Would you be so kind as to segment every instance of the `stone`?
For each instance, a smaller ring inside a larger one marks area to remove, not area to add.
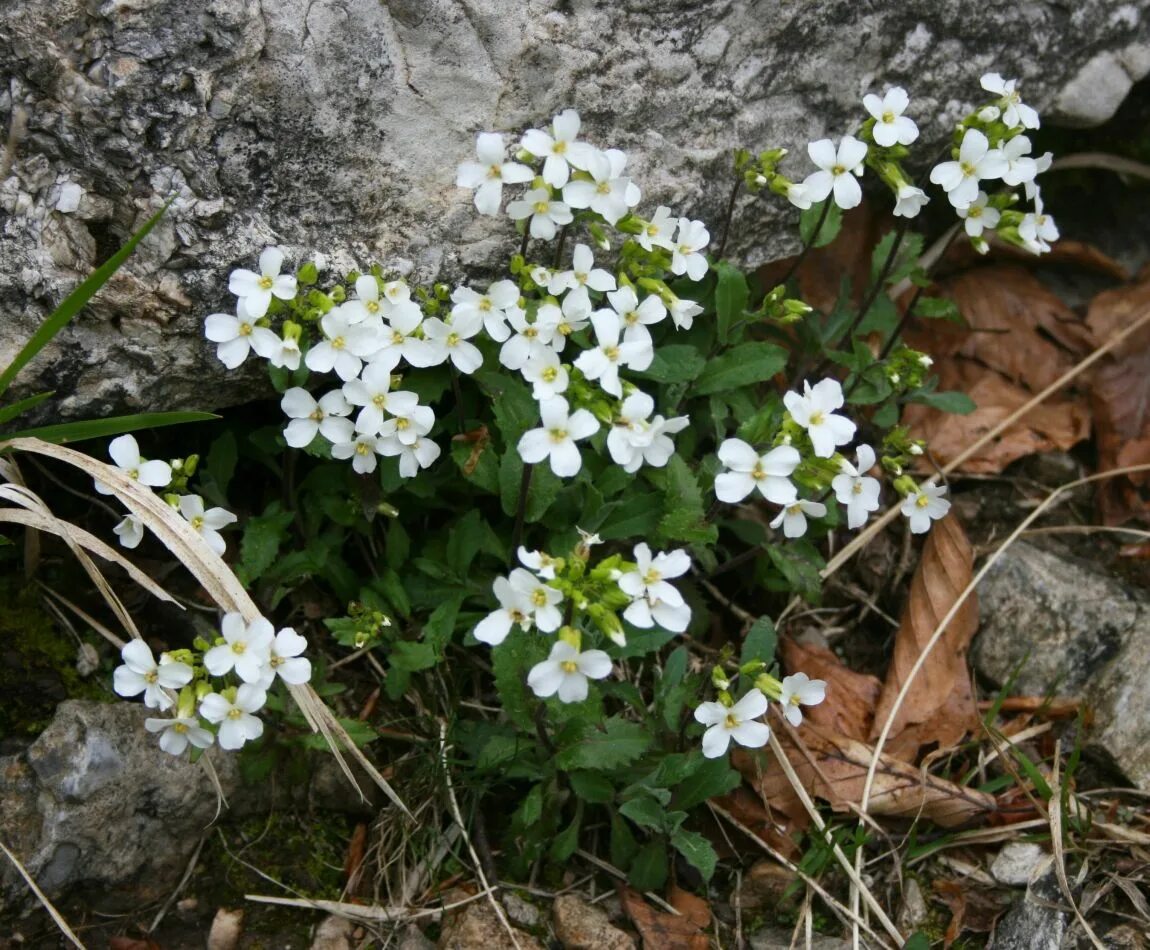
[[[1059,950],[1068,931],[1069,913],[1059,909],[1066,902],[1051,866],[1047,871],[1029,884],[1025,893],[997,922],[987,950]]]
[[[421,281],[487,271],[505,259],[515,240],[508,221],[480,219],[454,181],[456,165],[471,156],[477,130],[518,131],[544,122],[565,105],[581,109],[590,141],[627,150],[649,214],[659,203],[707,222],[717,237],[731,184],[732,147],[789,147],[788,170],[797,178],[810,170],[803,147],[809,139],[842,135],[863,120],[862,94],[903,82],[922,130],[921,155],[934,155],[961,113],[980,96],[979,75],[993,69],[1018,78],[1027,101],[1043,109],[1059,103],[1068,122],[1100,121],[1147,65],[1150,24],[1138,4],[1091,0],[1075,4],[977,5],[951,0],[872,5],[810,1],[592,4],[589,0],[400,0],[343,4],[233,0],[10,0],[0,8],[0,114],[26,126],[0,194],[6,219],[0,239],[1,364],[14,353],[53,306],[169,197],[169,215],[87,310],[21,377],[20,392],[57,391],[28,422],[152,409],[220,408],[271,392],[259,367],[227,373],[202,338],[203,317],[232,305],[225,283],[232,268],[251,265],[263,245],[282,244],[295,264],[320,251],[338,268],[377,263]],[[728,248],[749,266],[795,249],[794,211],[786,202],[747,200]],[[67,180],[84,191],[76,210],[60,211],[57,182]]]
[[[1093,711],[1093,721],[1085,736],[1087,753],[1107,767],[1115,769],[1144,791],[1150,791],[1150,694],[1143,688],[1150,677],[1150,600],[1090,562],[1017,541],[991,569],[978,588],[981,623],[972,654],[978,671],[995,684],[1005,684],[1018,671],[1012,691],[1018,695],[1055,695],[1084,700]]]
[[[903,887],[903,899],[898,911],[897,926],[904,932],[912,932],[918,929],[929,919],[929,909],[922,888],[917,879],[909,876],[905,881]]]
[[[511,938],[487,899],[479,899],[447,915],[438,943],[439,950],[515,950]],[[536,938],[516,928],[511,928],[521,950],[544,950],[543,946]]]
[[[990,866],[990,873],[998,883],[1013,886],[1024,886],[1029,883],[1036,870],[1046,862],[1049,856],[1045,849],[1040,844],[1029,842],[1010,842],[1005,845],[995,857]]]
[[[528,929],[534,929],[539,925],[541,912],[535,905],[511,892],[501,894],[501,900],[508,917],[513,924]]]
[[[793,935],[790,929],[770,927],[748,935],[748,944],[751,950],[787,950],[796,945],[792,940]],[[851,942],[843,938],[827,936],[815,933],[809,945],[800,937],[797,946],[810,946],[810,950],[845,950],[851,946]]]
[[[572,894],[565,894],[556,898],[552,908],[552,918],[555,934],[565,950],[634,950],[636,944],[632,937],[610,923],[607,913],[596,905],[590,904]]]

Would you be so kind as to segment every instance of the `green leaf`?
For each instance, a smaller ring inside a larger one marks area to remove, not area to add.
[[[923,296],[918,298],[912,315],[928,319],[944,319],[965,326],[966,322],[954,301],[948,298],[928,297]]]
[[[717,333],[719,341],[725,345],[729,340],[731,327],[741,319],[745,311],[749,293],[746,277],[738,268],[726,261],[721,261],[716,265],[717,279],[715,302],[717,318]]]
[[[711,798],[726,794],[741,784],[741,775],[729,766],[725,758],[717,758],[707,760],[684,779],[674,791],[674,807],[687,812]]]
[[[214,420],[220,418],[217,414],[203,412],[155,412],[60,424],[24,430],[5,435],[4,439],[32,437],[56,444],[63,444],[171,425]]]
[[[106,262],[85,279],[45,320],[7,366],[0,374],[0,394],[5,393],[21,369],[42,350],[106,283],[165,214],[172,200],[172,198],[154,215]]]
[[[260,577],[275,563],[282,543],[294,517],[292,512],[283,511],[279,502],[272,502],[262,514],[249,518],[245,524],[240,549],[240,573],[245,583],[249,584]]]
[[[0,410],[0,425],[4,424],[54,395],[54,391],[37,394],[18,401]]]
[[[957,391],[945,391],[947,392],[917,393],[909,397],[908,401],[923,404],[941,411],[953,414],[966,415],[974,411],[977,407],[973,400],[965,394]]]
[[[876,296],[866,314],[855,331],[856,336],[864,336],[874,333],[878,333],[885,338],[893,331],[900,321],[900,315],[896,306],[887,294],[881,293]]]
[[[768,667],[773,663],[777,642],[777,634],[771,619],[766,616],[761,616],[754,623],[745,637],[739,663],[744,664],[754,660],[762,660]]]
[[[582,801],[578,801],[576,808],[576,813],[569,825],[555,836],[549,850],[549,857],[556,862],[566,862],[577,849],[584,808]]]
[[[423,642],[399,641],[393,645],[389,657],[390,665],[395,668],[409,672],[416,672],[434,667],[438,661],[434,647],[429,643]]]
[[[227,496],[227,492],[238,461],[238,447],[234,432],[228,428],[212,442],[204,466],[205,473],[210,477],[217,495],[216,500],[223,505]]]
[[[650,366],[635,375],[661,383],[688,383],[697,378],[707,364],[702,353],[688,343],[672,343],[666,346],[657,347]]]
[[[706,765],[708,761],[699,750],[694,749],[686,753],[672,753],[665,756],[653,772],[644,780],[644,784],[660,788],[671,789],[679,785]]]
[[[897,423],[899,416],[899,408],[896,401],[890,401],[879,408],[874,414],[872,418],[872,424],[879,428],[884,429],[892,427]]]
[[[526,687],[526,673],[530,667],[544,658],[547,652],[542,638],[514,628],[505,640],[492,650],[491,659],[496,687],[504,713],[513,722],[522,729],[533,734],[535,730],[534,713],[537,701]],[[572,763],[569,768],[582,768],[580,763]]]
[[[718,857],[714,849],[708,840],[700,834],[680,828],[671,837],[671,844],[687,861],[690,865],[697,869],[705,881],[709,881],[713,875],[717,865]]]
[[[587,728],[576,743],[560,750],[555,759],[557,767],[564,770],[587,769],[602,771],[610,771],[633,762],[643,754],[650,744],[651,738],[642,725],[611,716],[604,723],[603,730],[593,727]]]
[[[831,243],[837,236],[842,226],[842,211],[829,196],[825,201],[813,205],[800,214],[800,235],[805,245],[812,245],[815,249]],[[823,226],[818,227],[821,218]],[[824,209],[826,213],[823,219]]]
[[[563,482],[552,472],[546,463],[533,466],[525,510],[525,521],[529,523],[539,522],[563,489]],[[500,462],[499,475],[501,502],[504,513],[511,518],[517,511],[524,469],[524,464],[515,448],[511,447],[504,454]]]
[[[536,784],[524,799],[514,814],[513,819],[520,827],[529,828],[539,822],[543,812],[543,794],[544,790],[542,784]]]
[[[539,425],[539,412],[538,405],[527,387],[510,376],[492,369],[476,373],[474,378],[487,390],[491,399],[496,425],[507,446],[512,449],[524,432]]]
[[[568,774],[568,780],[575,794],[583,801],[596,804],[607,804],[613,800],[615,792],[613,784],[606,777],[590,771],[575,771]]]
[[[707,522],[703,511],[684,508],[670,510],[659,522],[657,532],[661,542],[680,541],[689,543],[714,544],[718,538],[718,530],[716,526]]]
[[[641,795],[626,802],[619,806],[620,813],[641,827],[656,831],[663,830],[667,813],[667,809],[653,798],[647,795]]]
[[[479,552],[486,526],[478,509],[472,509],[456,522],[448,532],[446,550],[446,564],[458,576],[465,577],[472,562]]]
[[[774,566],[782,576],[788,589],[799,594],[809,601],[816,601],[820,594],[822,581],[819,572],[824,565],[816,550],[807,543],[796,542],[786,545],[772,545],[767,548],[768,557]]]
[[[621,505],[618,509],[613,508],[611,512],[620,511],[617,515],[608,518],[603,527],[598,528],[598,532],[604,541],[625,539],[649,536],[656,528],[663,513],[664,503],[662,494],[657,491],[628,496],[623,503],[611,503]]]
[[[629,867],[639,849],[638,844],[628,824],[616,811],[611,810],[610,850],[611,861],[615,866],[625,870]]]
[[[767,381],[786,366],[788,359],[787,351],[773,344],[759,341],[752,341],[735,346],[716,359],[709,362],[698,378],[695,387],[695,395],[703,395],[729,391]]]
[[[922,931],[916,931],[909,936],[903,945],[903,950],[930,950],[931,944],[930,940]]]
[[[669,655],[664,663],[662,674],[656,686],[656,696],[660,697],[665,694],[667,690],[677,686],[681,683],[686,672],[689,658],[689,652],[685,646],[679,646]]]
[[[666,880],[668,872],[668,861],[665,842],[660,838],[654,838],[643,845],[634,858],[629,873],[629,881],[639,891],[658,890],[662,888]]]
[[[432,612],[422,630],[422,638],[435,651],[437,658],[442,659],[446,648],[450,642],[455,629],[456,621],[464,596],[460,595],[448,599],[438,605]]]

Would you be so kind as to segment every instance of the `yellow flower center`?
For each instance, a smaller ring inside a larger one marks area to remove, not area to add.
[[[239,325],[238,332],[239,336],[244,337],[251,335],[253,331],[253,327],[250,323],[244,322]]]
[[[181,734],[187,733],[188,727],[185,723],[181,722],[175,722],[171,727],[174,732]]]
[[[461,339],[457,332],[451,332],[446,339],[447,346],[454,347],[458,345]]]
[[[373,300],[369,300],[365,302],[365,307],[369,312],[374,314],[380,310],[380,306],[378,301]]]
[[[558,377],[558,369],[553,366],[547,366],[541,373],[541,378],[546,382],[551,383]]]
[[[500,179],[502,174],[501,164],[493,164],[488,168],[487,177],[491,179]]]
[[[401,345],[404,341],[405,337],[400,331],[394,330],[392,334],[391,341],[394,345]]]
[[[489,298],[484,297],[479,300],[478,309],[483,312],[488,312],[493,309],[493,304]]]
[[[369,454],[370,448],[366,442],[358,442],[355,449],[356,453],[362,456]]]
[[[567,440],[568,434],[566,430],[559,428],[555,428],[548,431],[552,442],[557,444]]]
[[[331,347],[337,350],[342,350],[345,345],[345,341],[342,336],[338,336],[331,341]]]
[[[204,517],[196,515],[191,520],[191,525],[196,531],[200,531],[202,529],[204,522]]]
[[[762,467],[761,462],[757,462],[751,473],[752,478],[756,481],[760,481],[767,477],[767,472],[766,474]]]
[[[740,724],[736,716],[732,713],[728,713],[725,718],[725,723],[726,728],[731,729],[737,728]]]
[[[929,497],[925,494],[919,494],[916,499],[915,504],[917,508],[924,508],[928,506],[930,502]]]
[[[145,681],[151,684],[155,684],[158,680],[158,672],[154,670],[144,674]]]
[[[983,208],[977,205],[971,205],[968,209],[968,218],[979,218],[982,216]]]
[[[603,351],[606,357],[612,362],[618,361],[619,356],[619,351],[618,347],[612,346],[603,347]]]
[[[277,655],[273,654],[269,661],[269,665],[273,668],[277,668],[285,662],[285,659]]]
[[[243,655],[246,651],[246,643],[242,641],[238,641],[231,645],[232,652],[237,655]]]
[[[268,290],[272,288],[273,284],[273,277],[265,275],[259,279],[259,287],[264,290]]]
[[[549,209],[549,201],[538,201],[533,206],[534,213],[539,214],[546,214]]]
[[[573,328],[568,322],[562,322],[557,328],[557,332],[562,336],[567,337],[573,332]]]
[[[841,165],[837,164],[832,167],[831,171],[832,175],[837,177],[846,173],[847,169]]]
[[[823,411],[819,410],[811,414],[809,421],[809,425],[816,426],[821,425],[825,423],[826,415]]]
[[[403,431],[409,428],[410,424],[410,420],[404,417],[396,418],[396,426],[398,431]]]
[[[974,166],[967,162],[960,162],[960,168],[964,177],[971,177],[976,174],[976,170]]]
[[[852,493],[857,495],[862,493],[862,482],[856,482],[852,488]]]
[[[542,588],[537,588],[532,594],[532,602],[535,606],[540,607],[546,606],[547,602],[546,594]]]
[[[373,397],[372,402],[376,407],[381,409],[385,408],[387,398],[386,394],[378,394]]]
[[[605,195],[610,194],[611,190],[610,182],[605,181],[603,182],[599,182],[596,188],[596,192],[601,195]]]
[[[309,416],[310,419],[318,422],[323,420],[325,415],[322,409],[321,410],[318,406]]]
[[[552,149],[553,154],[558,155],[564,155],[567,149],[567,143],[564,141],[556,141],[553,146]]]
[[[523,336],[529,339],[535,339],[538,335],[538,329],[533,326],[527,326],[522,332]]]
[[[561,670],[565,673],[570,674],[574,673],[578,671],[578,665],[575,661],[569,660],[561,661],[559,665]]]
[[[243,715],[243,711],[237,707],[233,706],[227,713],[227,718],[234,720],[240,719]]]
[[[643,576],[643,580],[644,584],[649,585],[655,584],[661,580],[661,574],[655,568],[650,568]]]
[[[882,115],[881,120],[884,124],[888,124],[893,123],[896,117],[892,110],[885,110]]]
[[[522,624],[526,619],[525,614],[517,608],[513,608],[509,611],[509,615],[513,622]]]
[[[646,230],[647,235],[653,237],[659,235],[659,228],[653,223],[648,223]]]

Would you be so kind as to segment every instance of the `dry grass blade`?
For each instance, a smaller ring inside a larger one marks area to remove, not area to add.
[[[149,489],[141,485],[120,470],[67,447],[54,445],[38,439],[22,438],[8,441],[0,447],[42,455],[71,465],[102,482],[162,543],[225,612],[238,612],[249,622],[262,615],[227,564],[207,544],[185,519]],[[290,694],[312,729],[323,735],[348,780],[358,789],[358,783],[343,753],[350,753],[393,803],[411,819],[410,812],[391,786],[351,739],[336,717],[310,685],[289,686]]]
[[[1101,942],[1083,915],[1073,894],[1066,874],[1062,820],[1062,802],[1060,778],[1061,743],[1059,739],[1055,744],[1055,749],[1051,776],[1049,780],[1051,796],[1048,802],[1048,814],[1051,836],[1054,869],[1062,893],[1072,909],[1079,923],[1097,950],[1106,950],[1106,945]]]
[[[84,945],[75,934],[51,902],[38,886],[27,870],[14,854],[0,841],[0,849],[16,869],[61,931],[79,950],[85,950]]]

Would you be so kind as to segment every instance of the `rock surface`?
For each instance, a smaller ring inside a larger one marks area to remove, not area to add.
[[[465,907],[446,916],[438,944],[439,950],[514,950],[515,946],[510,935],[487,900],[480,899],[472,902]],[[543,945],[534,937],[513,926],[514,937],[521,950],[543,950]]]
[[[1087,752],[1119,770],[1142,790],[1150,790],[1150,694],[1144,686],[1150,679],[1150,601],[1090,562],[1046,551],[1022,541],[1013,545],[979,585],[981,624],[972,654],[979,672],[997,684],[1004,684],[1019,670],[1012,691],[1018,695],[1053,695],[1083,699],[1093,711],[1093,722],[1086,734]]]
[[[1059,909],[1066,904],[1053,868],[1049,867],[1047,871],[1029,884],[1025,894],[998,920],[987,950],[1059,950],[1068,931],[1069,914]]]
[[[601,908],[586,902],[574,895],[568,894],[557,897],[552,907],[552,916],[555,934],[566,950],[634,950],[636,945],[633,938],[611,924],[606,912]]]
[[[1028,102],[1080,125],[1104,121],[1150,64],[1150,22],[1142,2],[974,6],[954,0],[862,5],[836,0],[764,3],[555,0],[444,0],[341,3],[330,0],[89,0],[8,0],[0,14],[0,119],[21,115],[27,129],[0,197],[7,218],[0,233],[0,305],[10,317],[0,330],[1,364],[52,306],[170,195],[172,210],[98,302],[30,371],[23,384],[60,393],[40,418],[151,408],[218,408],[265,390],[256,371],[227,375],[201,340],[202,317],[228,304],[226,274],[270,243],[282,243],[297,260],[321,250],[340,266],[374,261],[427,278],[491,264],[507,254],[510,226],[479,219],[453,181],[456,164],[470,155],[476,130],[525,128],[572,104],[583,112],[590,140],[627,149],[649,213],[659,201],[718,226],[730,179],[726,172],[731,146],[790,146],[797,176],[807,171],[801,145],[810,138],[850,131],[862,119],[861,94],[896,82],[908,86],[923,133],[923,154],[931,154],[977,90],[980,72],[995,69],[1020,78]],[[777,225],[793,210],[771,204],[768,211],[743,216],[738,253],[758,260],[791,249]]]

